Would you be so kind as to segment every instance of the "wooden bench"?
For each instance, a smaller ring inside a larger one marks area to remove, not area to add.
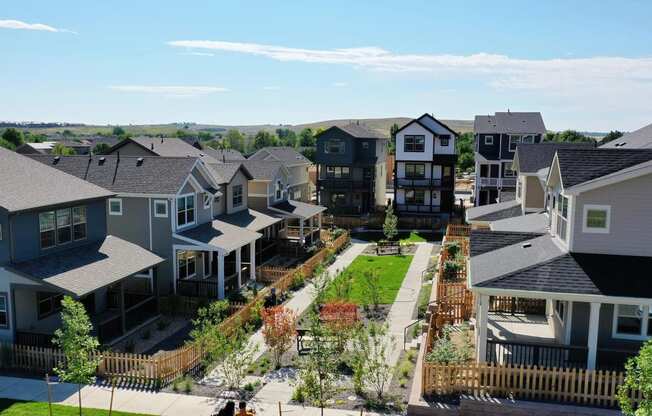
[[[400,242],[378,242],[376,248],[376,254],[380,256],[380,255],[384,255],[401,254],[401,247]]]

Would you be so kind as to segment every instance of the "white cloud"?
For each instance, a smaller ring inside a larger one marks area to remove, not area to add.
[[[55,28],[51,26],[39,23],[27,23],[22,21],[16,20],[0,20],[0,28],[8,29],[25,30],[45,31],[52,32],[64,32],[76,34],[77,33],[66,29]]]
[[[331,85],[334,87],[347,87],[348,85],[348,83],[346,82],[333,82]]]
[[[215,56],[215,54],[206,52],[186,52],[182,54],[184,55],[201,56]]]
[[[116,85],[114,86],[109,86],[109,88],[116,91],[132,93],[154,94],[161,95],[181,97],[193,97],[228,91],[228,89],[222,87],[206,86],[161,86],[139,85]]]
[[[265,86],[264,85],[263,90],[272,91],[276,91],[281,89],[281,87],[277,86]]]

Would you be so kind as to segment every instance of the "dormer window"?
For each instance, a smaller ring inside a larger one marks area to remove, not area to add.
[[[195,220],[195,194],[187,194],[189,195],[184,195],[177,198],[177,226],[180,227],[189,225],[194,224]]]
[[[404,135],[404,152],[424,152],[425,148],[425,135]]]
[[[237,185],[233,187],[233,194],[232,203],[233,207],[238,207],[242,205],[243,203],[243,186],[241,185]]]

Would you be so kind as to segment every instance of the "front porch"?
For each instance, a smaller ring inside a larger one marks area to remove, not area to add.
[[[287,239],[289,245],[296,244],[302,247],[309,247],[321,242],[320,233],[322,226],[322,214],[326,209],[326,207],[301,202],[292,200],[287,200],[271,206],[270,209],[282,216],[286,219],[286,224],[285,231],[280,233]]]

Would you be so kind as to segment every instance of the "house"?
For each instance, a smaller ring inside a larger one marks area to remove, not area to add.
[[[425,114],[420,117],[412,120],[401,127],[396,133],[395,175],[394,180],[395,198],[394,203],[399,219],[411,219],[414,227],[432,228],[447,222],[454,209],[455,167],[457,157],[455,141],[459,134],[429,114]]]
[[[297,201],[309,203],[311,199],[312,190],[311,190],[308,170],[312,163],[304,156],[295,149],[290,147],[266,147],[260,149],[249,157],[248,160],[259,162],[264,161],[271,161],[280,162],[288,169],[290,183],[288,189],[288,198]]]
[[[514,200],[479,206],[467,209],[465,213],[466,222],[477,228],[489,228],[496,231],[546,232],[549,223],[549,219],[545,207],[545,182],[556,151],[560,149],[590,149],[595,146],[591,143],[570,143],[544,142],[533,144],[518,144],[511,168],[516,173],[516,194]]]
[[[603,148],[625,148],[629,149],[634,148],[652,148],[652,123],[637,130],[625,134],[617,139],[604,144],[599,147]]]
[[[102,344],[110,344],[158,317],[158,269],[164,262],[163,258],[140,246],[109,232],[107,210],[115,193],[8,150],[0,149],[0,163],[2,170],[0,177],[0,285],[0,340],[26,345],[49,346],[53,333],[60,325],[61,299],[67,294],[83,303],[94,325],[94,332]],[[54,159],[58,156],[33,156]]]
[[[546,130],[541,114],[537,112],[508,112],[498,112],[493,115],[476,115],[474,122],[475,157],[475,181],[474,196],[475,206],[487,205],[496,202],[503,202],[514,199],[514,194],[516,186],[516,175],[512,168],[512,161],[518,145],[522,143],[526,144],[539,143],[543,140]]]
[[[357,215],[366,214],[386,205],[386,172],[385,162],[387,151],[387,138],[359,124],[349,124],[344,126],[333,126],[322,132],[316,136],[317,192],[319,204],[326,206],[330,214],[350,214]]]
[[[229,161],[242,161],[246,159],[240,152],[234,149],[216,149],[203,143],[198,142],[195,146],[202,150],[205,154],[209,156],[218,161],[224,162]]]
[[[561,367],[621,369],[626,358],[636,354],[642,343],[652,335],[651,315],[652,287],[645,273],[652,265],[652,224],[649,220],[650,195],[648,191],[652,183],[652,150],[560,148],[556,151],[545,184],[547,197],[545,206],[550,218],[550,229],[544,233],[501,232],[476,230],[471,232],[468,286],[476,295],[477,357],[479,361]],[[543,306],[537,316],[529,315],[514,320],[503,314],[497,302],[506,299],[513,305],[530,305],[539,300]]]
[[[34,142],[24,143],[16,148],[16,152],[22,154],[51,154],[56,144],[60,144],[75,151],[76,154],[84,155],[91,153],[91,148],[88,143],[69,140],[62,140],[60,141],[54,141]]]
[[[36,160],[82,179],[110,190],[116,195],[109,199],[108,228],[112,234],[152,251],[168,261],[159,269],[159,294],[166,295],[171,293],[220,299],[237,290],[249,280],[255,280],[256,254],[256,243],[263,235],[261,231],[281,220],[260,214],[260,218],[248,210],[247,188],[250,175],[240,164],[221,164],[207,165],[198,157],[125,156],[117,153],[113,155],[85,157],[75,156],[54,158],[50,156],[31,156]],[[242,216],[255,216],[246,226]]]
[[[140,136],[141,137],[126,138],[110,148],[105,154],[115,154],[119,153],[130,156],[157,156],[180,157],[182,156],[200,158],[208,162],[215,163],[221,161],[210,156],[202,149],[200,149],[193,145],[182,139],[169,137],[165,138]]]

